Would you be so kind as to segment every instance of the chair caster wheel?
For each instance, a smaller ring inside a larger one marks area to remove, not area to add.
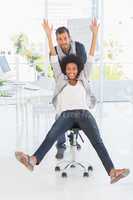
[[[88,171],[93,171],[93,167],[91,166],[89,166],[88,169]]]
[[[69,166],[72,168],[73,168],[77,167],[74,165]]]
[[[66,178],[67,177],[67,173],[65,172],[63,172],[62,175],[63,178]]]
[[[83,177],[89,177],[89,173],[88,172],[84,172],[83,175]]]
[[[60,167],[58,166],[56,166],[55,169],[56,172],[59,172],[60,171]]]

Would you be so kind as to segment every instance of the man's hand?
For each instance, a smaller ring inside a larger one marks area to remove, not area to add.
[[[96,18],[94,18],[91,22],[90,28],[93,34],[96,35],[97,35],[99,28],[100,24],[98,24]]]
[[[48,22],[49,21],[44,19],[42,25],[42,26],[44,30],[47,35],[47,36],[51,36],[53,29],[53,25],[50,26]]]

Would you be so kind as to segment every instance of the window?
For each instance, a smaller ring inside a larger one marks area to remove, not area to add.
[[[16,62],[19,58],[19,80],[26,80],[30,81],[34,80],[35,76],[35,72],[33,67],[33,63],[38,72],[44,70],[44,59],[45,59],[43,54],[44,50],[44,35],[43,31],[41,27],[41,22],[44,16],[44,1],[41,0],[35,1],[30,0],[26,1],[27,0],[20,1],[14,0],[10,1],[6,0],[1,2],[0,23],[1,27],[0,44],[0,53],[6,57],[11,68],[10,79],[16,79],[16,68],[18,68],[18,63],[16,67]]]
[[[132,12],[133,2],[130,0],[125,1],[121,2],[120,0],[117,1],[113,0],[111,1],[104,1],[104,56],[104,82],[103,86],[104,90],[104,99],[107,100],[124,101],[128,99],[128,93],[132,93],[133,90],[131,82],[133,75],[133,67],[132,69],[133,62],[132,58],[133,46],[133,41],[132,39],[133,31],[131,27],[133,26],[133,17]],[[107,92],[110,91],[110,93]]]

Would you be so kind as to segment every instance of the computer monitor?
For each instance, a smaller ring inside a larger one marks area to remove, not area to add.
[[[11,70],[7,61],[6,57],[4,56],[0,56],[0,73],[5,73],[10,71]]]

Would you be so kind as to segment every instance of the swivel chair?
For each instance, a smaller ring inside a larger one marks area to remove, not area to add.
[[[57,172],[61,172],[61,175],[63,178],[68,176],[67,173],[68,172],[70,168],[74,168],[79,167],[83,170],[83,177],[89,177],[89,172],[93,171],[93,167],[90,165],[87,167],[83,164],[80,162],[76,161],[77,144],[77,135],[78,133],[80,137],[83,142],[84,142],[79,132],[80,130],[80,128],[76,125],[70,130],[70,134],[68,136],[70,140],[70,145],[71,159],[69,160],[64,160],[60,162],[56,165],[55,170]],[[71,140],[70,138],[71,136]]]

